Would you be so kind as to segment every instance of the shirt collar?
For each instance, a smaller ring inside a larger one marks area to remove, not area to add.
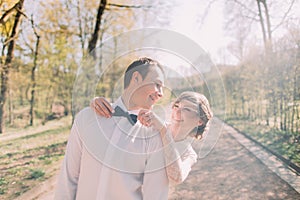
[[[128,111],[128,110],[123,102],[122,98],[120,96],[115,102],[112,107],[115,108],[117,106],[118,106],[124,110],[124,111],[130,113],[128,114],[133,114],[138,115],[138,114],[140,110],[141,109],[136,110],[132,110]]]

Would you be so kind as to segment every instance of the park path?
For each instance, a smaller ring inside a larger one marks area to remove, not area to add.
[[[237,200],[263,200],[265,199],[300,200],[300,176],[292,171],[274,156],[267,152],[262,148],[246,138],[231,127],[216,119],[212,127],[212,138],[216,138],[216,134],[220,135],[218,141],[211,152],[205,157],[199,160],[184,183],[171,189],[170,200],[178,200],[182,199],[187,200],[197,199],[212,200],[228,200],[232,199]],[[206,147],[199,145],[195,147],[201,153]],[[210,145],[209,139],[204,144]]]
[[[47,122],[43,125],[28,127],[25,129],[20,130],[16,131],[10,131],[3,133],[5,134],[0,134],[0,142],[5,142],[3,141],[11,140],[22,137],[36,134],[37,133],[62,127],[65,127],[66,125],[71,123],[71,117],[70,117],[59,118],[61,119],[52,120]]]
[[[207,200],[248,200],[256,199],[261,200],[268,199],[300,200],[300,176],[293,172],[278,159],[250,141],[231,127],[223,123],[219,119],[214,119],[209,135],[204,141],[194,145],[199,154],[200,159],[194,166],[189,176],[185,182],[170,189],[169,200],[198,200],[202,199]],[[31,200],[29,199],[49,200],[53,198],[56,176],[23,195],[18,199]]]

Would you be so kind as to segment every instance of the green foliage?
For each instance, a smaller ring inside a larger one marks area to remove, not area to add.
[[[30,169],[30,171],[29,169],[30,173],[28,177],[28,179],[38,179],[44,177],[45,173],[42,169]]]
[[[8,11],[19,1],[17,0],[2,0],[0,6],[0,14],[1,18],[4,14],[8,14],[7,15],[3,20],[3,23],[0,23],[0,33],[2,37],[8,37],[10,34],[14,23],[15,13],[16,15],[16,10],[11,10],[9,13]]]
[[[89,104],[91,97],[101,95],[110,97],[114,90],[116,78],[119,78],[125,66],[116,64],[101,83],[95,89],[91,88],[92,84],[96,85],[97,83],[90,83],[91,77],[86,76],[84,82],[80,83],[82,87],[78,89],[74,87],[75,80],[78,68],[82,66],[81,59],[86,56],[86,51],[88,42],[94,30],[94,24],[96,17],[99,1],[80,1],[71,3],[70,1],[37,1],[33,3],[37,10],[33,11],[28,4],[31,1],[24,1],[24,10],[21,11],[28,17],[22,17],[20,32],[16,38],[15,55],[13,61],[9,79],[9,84],[8,99],[5,105],[5,125],[14,128],[26,127],[29,123],[29,103],[33,86],[35,84],[35,95],[33,111],[36,124],[45,123],[45,121],[55,118],[55,104],[64,107],[59,115],[70,115],[73,106],[75,111]],[[130,8],[116,10],[105,10],[101,29],[99,37],[102,38],[104,33],[108,36],[119,34],[132,27],[135,22],[136,13]],[[0,25],[0,31],[2,44],[2,48],[10,31],[16,11],[14,9]],[[2,1],[0,8],[0,16],[17,3],[18,1]],[[35,82],[31,82],[31,76],[35,55],[37,59],[35,74]],[[76,106],[72,101],[73,91],[79,91],[79,95],[74,97],[79,101]],[[40,36],[38,52],[34,52],[37,39],[35,32]],[[31,23],[31,18],[33,21],[33,26]],[[90,73],[95,76],[95,72]]]
[[[263,55],[259,51],[245,56],[245,57],[238,66],[219,66],[222,75],[224,86],[226,89],[226,113],[219,113],[223,105],[219,103],[214,104],[215,115],[223,118],[227,122],[250,136],[264,145],[300,166],[299,154],[300,144],[299,146],[300,128],[300,100],[299,96],[300,92],[300,64],[299,49],[289,46],[295,44],[293,39],[283,44],[273,42],[274,48],[276,45],[276,51],[269,54]],[[216,83],[209,81],[214,85],[213,88],[217,89]],[[300,34],[296,34],[292,37],[300,38]],[[218,90],[210,90],[213,92],[218,92]],[[213,80],[213,73],[211,72]]]
[[[251,121],[246,119],[242,119],[237,117],[232,117],[230,118],[226,118],[226,122],[234,127],[240,131],[241,131],[262,144],[273,151],[281,155],[295,164],[300,166],[300,145],[299,141],[295,141],[293,138],[294,134],[289,132],[283,131],[264,125],[257,125],[255,121]]]
[[[0,186],[5,185],[8,183],[4,177],[0,177]]]

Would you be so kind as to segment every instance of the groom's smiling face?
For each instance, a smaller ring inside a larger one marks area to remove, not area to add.
[[[164,75],[162,71],[159,67],[151,67],[151,68],[144,79],[140,82],[137,88],[133,94],[132,97],[133,102],[140,107],[146,109],[151,109],[154,104],[161,98],[163,97],[164,76]]]

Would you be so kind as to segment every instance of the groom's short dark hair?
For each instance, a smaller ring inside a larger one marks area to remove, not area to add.
[[[124,81],[124,86],[125,90],[129,85],[132,77],[132,74],[136,71],[138,71],[141,75],[143,79],[145,78],[148,73],[150,69],[150,67],[159,67],[163,73],[164,75],[164,71],[162,65],[157,61],[148,57],[143,57],[136,60],[129,65],[125,72]]]

